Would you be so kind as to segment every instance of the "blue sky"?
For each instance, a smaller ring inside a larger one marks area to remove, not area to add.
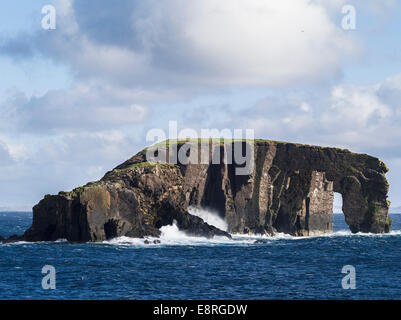
[[[241,1],[195,0],[190,2],[177,0],[155,1],[60,0],[44,1],[15,0],[0,2],[0,207],[16,208],[31,207],[47,193],[56,193],[100,178],[104,173],[134,154],[146,145],[146,132],[152,128],[167,129],[169,120],[177,120],[181,128],[254,128],[256,137],[340,147],[374,155],[385,161],[389,168],[390,198],[394,206],[401,206],[401,130],[400,126],[401,116],[401,4],[396,0],[326,0]],[[41,9],[47,3],[56,7],[57,30],[42,30],[41,25]],[[344,30],[341,26],[343,5],[353,5],[356,10],[356,30]]]

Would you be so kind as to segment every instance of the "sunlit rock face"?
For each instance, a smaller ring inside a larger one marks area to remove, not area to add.
[[[73,241],[99,241],[120,236],[140,237],[160,235],[159,228],[176,222],[180,229],[191,235],[211,237],[216,236],[230,237],[230,233],[272,234],[282,232],[298,236],[309,236],[332,232],[332,217],[334,192],[342,193],[345,218],[352,232],[384,233],[390,230],[388,215],[389,205],[387,201],[388,185],[385,174],[388,170],[380,159],[364,154],[356,154],[347,150],[262,140],[229,143],[213,142],[209,144],[210,161],[185,164],[163,163],[148,163],[145,149],[106,174],[101,180],[89,183],[70,192],[62,192],[53,196],[48,195],[33,208],[33,225],[27,230],[22,238],[27,241],[49,241],[63,238]],[[244,145],[252,144],[253,160],[252,170],[248,174],[238,175],[236,169],[240,166],[235,163],[212,163],[212,155],[225,153],[239,143]],[[187,212],[189,207],[210,209],[226,221],[228,233],[206,223],[200,218]],[[206,142],[194,139],[190,144],[198,148]],[[184,146],[184,142],[175,142],[178,150]],[[191,147],[187,153],[194,152]]]

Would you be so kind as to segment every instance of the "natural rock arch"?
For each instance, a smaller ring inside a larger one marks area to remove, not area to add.
[[[388,232],[390,225],[387,217],[389,205],[387,200],[388,186],[385,174],[388,170],[381,160],[365,154],[357,154],[346,150],[268,141],[256,141],[255,146],[255,168],[250,176],[235,176],[233,165],[210,165],[208,169],[209,175],[193,164],[191,169],[186,168],[184,178],[190,187],[195,188],[196,192],[191,191],[191,203],[209,207],[220,211],[229,224],[229,231],[242,233],[246,232],[271,233],[275,230],[296,235],[315,235],[332,231],[332,217],[334,192],[340,193],[343,198],[343,210],[346,222],[352,232],[370,232],[377,233]],[[213,176],[213,184],[208,180]],[[225,203],[223,211],[221,203]],[[222,149],[222,145],[216,147]]]
[[[261,233],[272,234],[276,231],[301,236],[332,232],[332,214],[334,191],[342,194],[345,219],[352,232],[368,232],[379,233],[388,232],[391,224],[387,216],[389,207],[387,199],[388,185],[385,174],[388,170],[380,159],[364,154],[357,154],[346,150],[263,140],[232,142],[233,143],[253,143],[255,165],[249,175],[236,175],[237,164],[213,163],[179,165],[167,163],[147,163],[146,158],[146,149],[109,172],[100,180],[75,189],[52,196],[48,195],[33,208],[33,224],[22,237],[13,237],[9,240],[43,241],[64,238],[73,241],[99,241],[116,236],[129,236],[133,237],[158,236],[160,227],[176,221],[179,228],[191,234],[212,237],[216,235],[231,236],[225,232],[207,224],[201,219],[190,214],[186,209],[191,205],[216,209],[226,219],[229,233]],[[210,152],[224,153],[224,149],[234,147],[217,141],[210,146]],[[179,150],[185,142],[175,142]],[[203,142],[196,140],[191,144],[198,145]]]

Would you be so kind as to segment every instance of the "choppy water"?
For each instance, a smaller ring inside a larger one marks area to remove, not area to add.
[[[320,237],[296,238],[286,235],[281,235],[271,238],[235,236],[233,241],[220,238],[212,240],[188,237],[172,225],[162,228],[161,244],[145,245],[142,239],[119,238],[104,243],[72,244],[61,241],[54,243],[32,243],[0,244],[0,299],[401,299],[401,215],[393,215],[393,232],[387,235],[351,234],[345,224],[343,215],[334,215],[335,234]],[[7,236],[15,233],[20,234],[31,224],[31,213],[10,213],[0,213],[0,235]],[[44,265],[53,265],[56,270],[56,290],[44,290],[41,285],[42,277],[41,270]],[[341,272],[343,265],[353,265],[356,269],[356,290],[342,290],[341,281],[344,276]],[[255,239],[262,239],[266,243],[254,244]]]

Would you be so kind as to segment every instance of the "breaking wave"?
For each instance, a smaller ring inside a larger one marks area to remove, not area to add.
[[[233,240],[220,236],[215,236],[214,238],[210,239],[203,237],[189,236],[183,231],[179,229],[175,221],[174,220],[173,224],[164,226],[160,228],[161,234],[159,238],[151,237],[145,237],[144,239],[121,237],[102,242],[103,243],[114,245],[145,245],[149,246],[172,245],[209,245],[230,244],[234,244]],[[242,243],[252,243],[251,239],[250,241],[245,241]]]
[[[188,210],[189,213],[196,216],[201,218],[202,219],[207,223],[210,225],[214,226],[224,231],[227,231],[228,226],[226,221],[218,215],[218,213],[208,210],[195,207],[190,207]]]
[[[251,245],[272,244],[278,241],[297,241],[318,238],[349,237],[382,237],[401,236],[401,230],[396,230],[386,234],[361,233],[353,234],[348,230],[339,230],[333,233],[314,236],[302,237],[298,237],[283,233],[278,233],[273,236],[262,235],[232,234],[232,240],[225,237],[215,237],[211,239],[200,237],[190,236],[178,228],[177,224],[175,222],[171,225],[164,226],[160,228],[161,234],[160,238],[148,237],[141,239],[137,238],[121,237],[102,242],[103,244],[127,246],[144,246],[153,247],[171,245],[194,246],[208,246],[225,245],[236,246]]]
[[[347,230],[339,230],[335,232],[321,235],[302,237],[298,237],[283,233],[278,233],[273,236],[261,235],[237,234],[232,234],[232,239],[219,236],[210,239],[203,237],[198,237],[187,235],[184,231],[180,230],[175,222],[171,225],[164,226],[160,228],[161,234],[159,238],[154,237],[134,238],[124,236],[93,244],[96,245],[103,245],[145,247],[172,246],[213,246],[224,245],[235,246],[273,244],[278,241],[295,241],[310,240],[320,238],[362,237],[382,238],[386,237],[401,236],[401,230],[394,230],[387,234],[359,233],[354,234]],[[68,244],[67,240],[61,239],[54,242],[32,242],[20,241],[12,243],[0,243],[0,246],[8,246],[21,245],[32,246],[46,244]]]
[[[204,237],[199,237],[191,236],[179,229],[175,221],[173,224],[164,226],[160,228],[161,234],[159,238],[151,237],[140,238],[120,237],[97,243],[92,243],[89,245],[98,245],[129,246],[152,247],[177,245],[186,246],[217,246],[221,245],[232,246],[239,246],[258,245],[279,243],[285,243],[295,241],[307,241],[312,239],[327,238],[344,238],[349,237],[378,238],[401,236],[401,228],[399,227],[387,234],[359,233],[353,234],[347,229],[345,224],[340,225],[335,232],[326,234],[304,237],[297,237],[283,233],[278,233],[272,236],[257,234],[232,234],[232,239],[220,236],[209,239]],[[227,223],[215,213],[207,210],[192,207],[188,209],[190,213],[199,217],[209,224],[223,230],[227,230]],[[31,246],[39,244],[52,244],[57,243],[63,245],[69,242],[65,239],[60,239],[54,242],[38,242],[34,243],[22,241],[11,243],[0,243],[0,246],[11,246],[16,245]]]

